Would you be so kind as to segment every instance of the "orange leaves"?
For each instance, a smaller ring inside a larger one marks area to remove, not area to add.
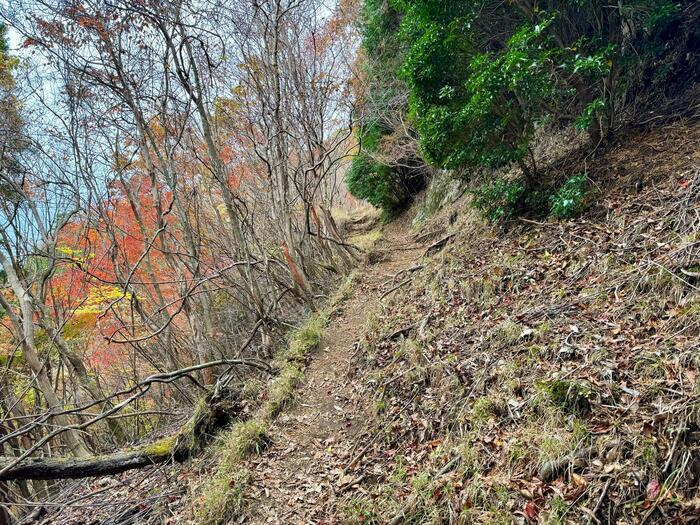
[[[87,16],[82,16],[77,19],[77,24],[81,27],[95,30],[101,34],[106,34],[106,30],[102,21],[95,17]]]
[[[38,19],[36,22],[39,32],[50,42],[57,42],[65,44],[71,44],[73,41],[66,36],[65,28],[63,24],[56,20],[47,21],[49,20]]]
[[[22,48],[26,48],[39,45],[40,43],[39,41],[33,38],[29,37],[24,40],[21,46]]]
[[[66,319],[64,335],[67,339],[82,338],[90,350],[103,338],[90,336],[97,330],[105,338],[125,328],[123,319],[131,319],[133,302],[132,289],[145,299],[159,296],[175,310],[180,303],[180,279],[187,276],[176,272],[166,259],[166,249],[161,234],[176,242],[181,242],[179,229],[174,226],[175,218],[170,215],[161,216],[161,210],[168,210],[172,196],[167,188],[158,186],[150,177],[137,173],[124,181],[112,182],[109,188],[109,200],[104,203],[103,211],[86,223],[84,216],[77,216],[60,231],[57,249],[57,268],[50,281],[50,294],[48,300],[55,311],[62,312]],[[97,362],[106,363],[113,350],[105,351]],[[128,290],[123,288],[128,280]]]
[[[235,157],[235,153],[231,145],[225,145],[219,149],[219,158],[224,164],[228,164],[233,161]]]
[[[74,4],[65,8],[63,14],[70,20],[74,21],[77,25],[80,28],[93,31],[99,36],[101,40],[106,40],[109,35],[103,19],[102,14],[97,12],[89,13],[85,5],[81,4]]]

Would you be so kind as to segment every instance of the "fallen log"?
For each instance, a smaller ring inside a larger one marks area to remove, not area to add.
[[[157,445],[154,450],[145,449],[80,459],[50,458],[28,459],[9,469],[0,476],[1,480],[50,480],[105,476],[120,473],[125,471],[163,462],[171,458],[177,458],[165,444],[162,451]]]
[[[214,401],[210,399],[203,401],[193,415],[180,429],[177,433],[150,444],[139,446],[129,450],[103,455],[84,458],[29,458],[6,469],[4,467],[14,462],[14,458],[0,457],[0,481],[43,480],[69,479],[105,476],[170,461],[182,462],[199,452],[210,440],[214,433],[229,423],[242,410],[237,398],[228,397]]]

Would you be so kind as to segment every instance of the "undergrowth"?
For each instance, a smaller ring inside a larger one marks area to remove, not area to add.
[[[472,206],[478,210],[485,218],[494,223],[507,221],[522,215],[531,215],[556,219],[569,219],[580,215],[586,208],[592,194],[588,177],[584,172],[566,179],[558,185],[542,186],[536,189],[527,190],[523,182],[519,179],[497,178],[484,183],[472,190]]]

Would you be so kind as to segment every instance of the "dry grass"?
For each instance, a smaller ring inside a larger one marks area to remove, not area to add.
[[[382,234],[380,229],[374,229],[370,231],[350,236],[348,242],[366,252],[370,251],[382,238]]]

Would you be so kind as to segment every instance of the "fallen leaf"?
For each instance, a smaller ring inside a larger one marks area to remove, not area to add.
[[[587,484],[586,480],[581,476],[573,472],[571,476],[575,486],[580,487],[586,486]]]
[[[536,330],[533,329],[529,327],[525,327],[519,337],[522,339],[526,338],[536,333]]]
[[[533,520],[537,519],[539,513],[539,509],[535,503],[531,501],[529,501],[524,505],[523,512],[527,518]]]
[[[649,481],[646,490],[646,495],[649,500],[656,500],[658,497],[660,492],[661,486],[658,480],[653,479]]]

